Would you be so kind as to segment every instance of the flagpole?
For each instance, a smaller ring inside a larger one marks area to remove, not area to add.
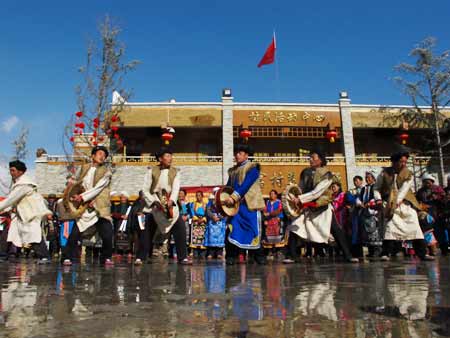
[[[280,102],[280,85],[279,72],[277,52],[277,46],[275,30],[274,28],[273,32],[273,36],[275,47],[275,61],[274,59],[275,65],[275,84],[276,98],[277,102]]]

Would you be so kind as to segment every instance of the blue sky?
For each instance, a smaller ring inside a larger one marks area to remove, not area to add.
[[[415,44],[427,36],[438,37],[440,49],[450,48],[450,33],[448,20],[450,5],[449,0],[434,0],[431,5],[419,0],[375,1],[242,1],[111,1],[37,1],[3,0],[0,6],[0,30],[1,34],[0,55],[0,105],[1,153],[9,155],[11,151],[10,143],[22,125],[30,127],[29,152],[28,162],[32,164],[36,147],[44,146],[51,154],[61,153],[62,128],[69,117],[76,109],[74,89],[80,79],[76,70],[83,63],[88,39],[95,36],[97,23],[107,12],[124,28],[121,37],[127,46],[127,60],[137,59],[142,62],[137,71],[127,77],[127,87],[132,88],[134,95],[132,101],[163,101],[173,97],[180,101],[218,101],[222,87],[231,87],[237,101],[269,101],[335,103],[340,90],[347,89],[354,103],[381,104],[401,104],[409,102],[390,81],[393,66],[407,59],[408,52]],[[270,41],[273,28],[277,31],[279,86],[277,90],[273,65],[258,69],[256,65]]]

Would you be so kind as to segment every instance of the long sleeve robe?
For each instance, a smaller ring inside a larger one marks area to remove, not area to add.
[[[244,196],[258,179],[259,181],[260,172],[258,168],[254,167],[247,172],[241,184],[240,185],[237,179],[233,180],[229,179],[227,185],[232,187],[234,190],[233,194],[238,196],[241,202],[238,213],[228,221],[231,225],[228,240],[233,244],[242,249],[256,249],[260,247],[261,233],[261,213],[257,210],[250,210],[247,205]]]
[[[83,201],[88,202],[93,200],[101,193],[103,189],[107,187],[111,179],[111,175],[106,175],[99,180],[94,187],[94,180],[96,169],[95,167],[91,167],[83,179],[83,186],[85,190],[81,195]],[[92,211],[86,210],[77,221],[77,225],[81,233],[83,232],[88,228],[93,225],[98,221],[98,217],[95,210]]]
[[[401,187],[398,187],[397,201],[396,201],[399,206],[394,209],[392,218],[386,221],[384,239],[387,240],[407,240],[422,239],[424,238],[422,230],[421,230],[416,210],[408,203],[404,203],[404,198],[413,185],[413,177],[403,183]],[[383,182],[383,172],[378,177],[374,187],[374,196],[376,200],[381,200],[380,188]]]
[[[15,209],[11,216],[11,221],[7,241],[12,242],[15,246],[20,247],[28,244],[41,242],[42,238],[41,221],[47,215],[53,214],[46,207],[42,196],[36,192],[36,185],[25,173],[14,183],[7,198],[0,202],[0,211],[7,211]]]
[[[308,208],[303,210],[298,218],[294,220],[289,227],[289,231],[308,241],[319,243],[327,243],[330,238],[331,225],[333,214],[331,202],[326,209],[317,211]],[[316,187],[310,192],[300,195],[299,198],[303,204],[314,201],[324,194],[333,182],[332,179],[324,179],[316,185]]]

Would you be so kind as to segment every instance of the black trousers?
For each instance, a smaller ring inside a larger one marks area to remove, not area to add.
[[[50,254],[46,244],[43,238],[42,239],[40,243],[31,243],[31,248],[39,259],[44,258],[49,258]]]
[[[434,228],[434,233],[439,244],[439,246],[443,255],[447,255],[449,250],[448,247],[449,247],[449,243],[446,235],[446,231],[449,231],[450,234],[450,229],[446,226],[445,221],[441,219],[438,219],[436,224]]]
[[[145,226],[144,230],[138,229],[139,247],[136,257],[144,261],[147,257],[152,255],[153,249],[153,241],[158,227],[151,214],[146,214]],[[186,234],[186,230],[185,223],[180,216],[173,226],[168,236],[169,239],[172,233],[174,239],[177,255],[177,259],[180,261],[187,257]]]
[[[338,246],[342,251],[345,259],[351,259],[352,257],[351,251],[347,241],[345,233],[338,224],[334,214],[333,214],[330,232],[334,238]],[[297,258],[298,254],[298,247],[304,245],[304,240],[292,232],[290,232],[289,235],[286,257],[293,259]]]
[[[102,245],[101,260],[111,259],[112,255],[113,245],[113,228],[112,223],[108,220],[104,218],[100,218],[93,226],[88,228],[85,232],[81,233],[77,225],[75,224],[69,237],[66,246],[63,251],[63,257],[70,260],[79,259],[77,250],[79,241],[88,236],[93,236],[97,232],[98,232],[102,241]]]
[[[392,240],[384,240],[383,243],[382,256],[392,256],[396,253],[396,249],[398,241]],[[425,257],[426,253],[426,244],[424,239],[415,239],[417,240],[412,240],[413,247],[415,252],[418,257],[422,259]]]

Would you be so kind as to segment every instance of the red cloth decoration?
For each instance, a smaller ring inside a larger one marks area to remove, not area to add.
[[[83,116],[83,112],[79,111],[78,112],[77,111],[75,115],[77,116],[75,117],[81,118]]]
[[[303,203],[302,206],[304,208],[315,208],[317,207],[317,203],[315,202],[305,202],[307,203]]]
[[[260,61],[258,65],[258,67],[262,67],[264,65],[271,64],[275,61],[275,57],[276,45],[275,35],[274,35],[271,43],[267,49],[265,53]]]

